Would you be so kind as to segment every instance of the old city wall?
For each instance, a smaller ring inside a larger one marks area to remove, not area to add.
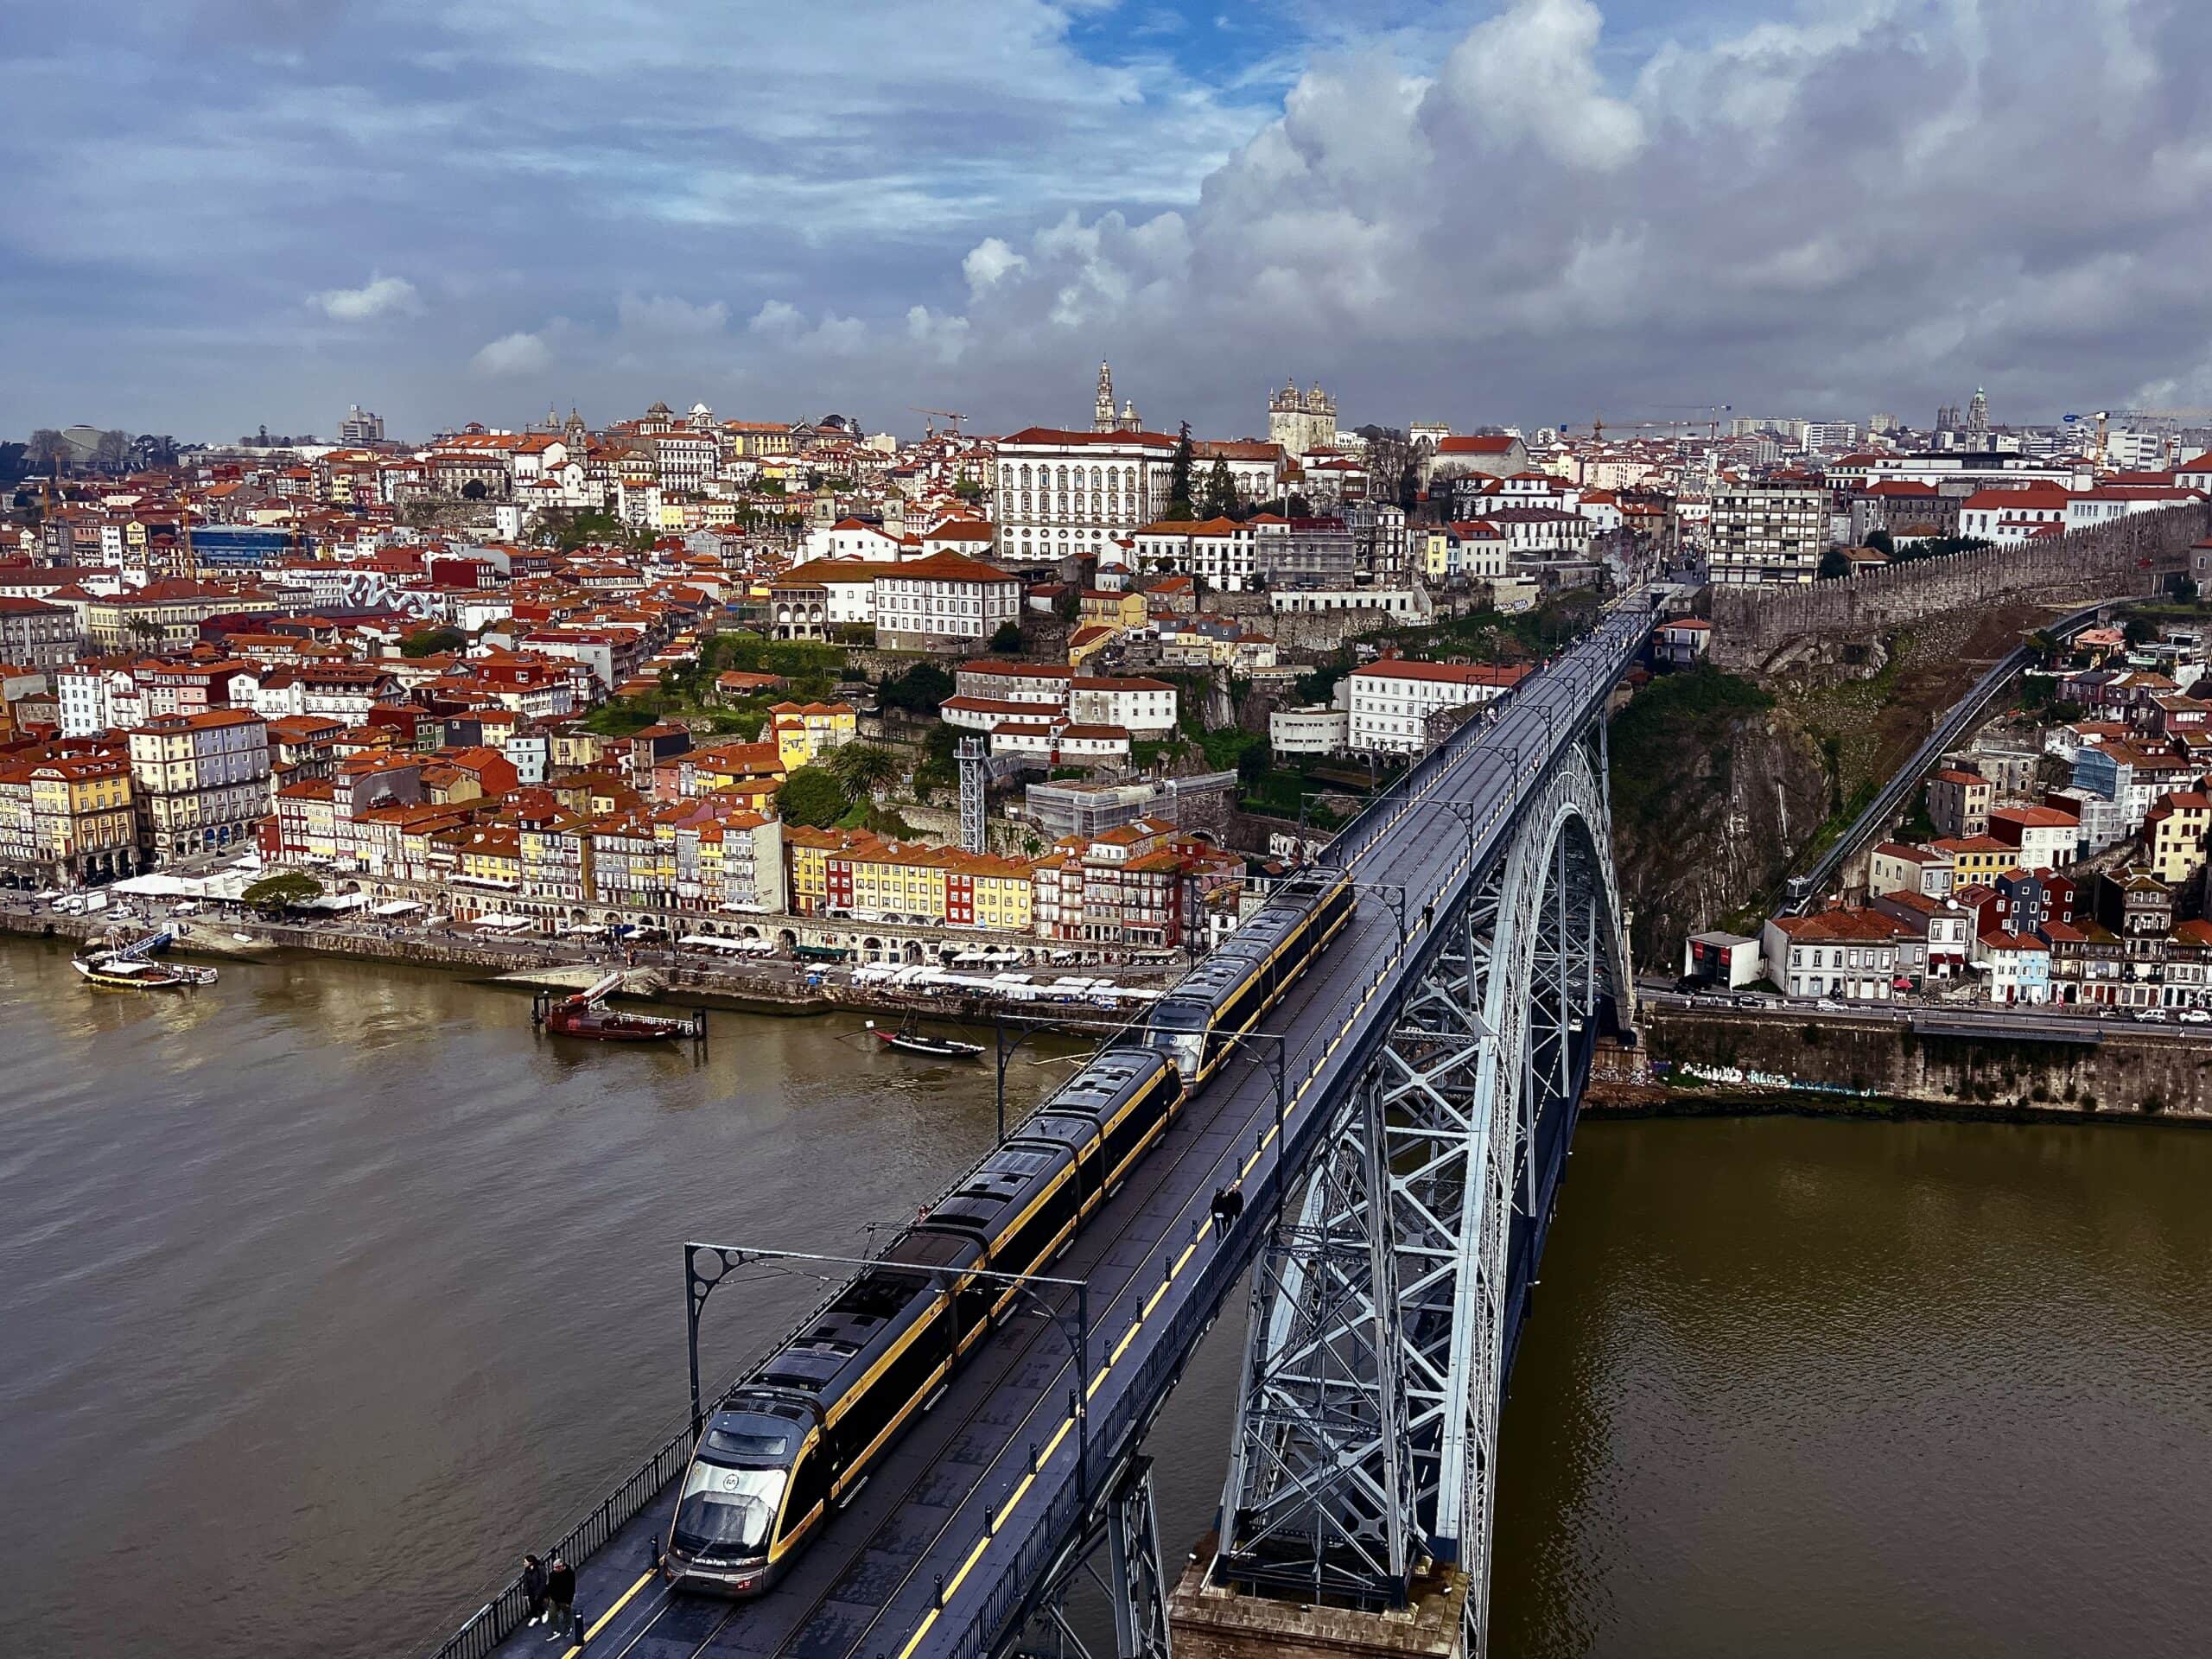
[[[2212,1122],[2212,1037],[2199,1038],[2189,1029],[2112,1033],[2099,1045],[1917,1035],[1904,1026],[1795,1013],[1783,1016],[1653,1007],[1645,1010],[1644,1040],[1637,1050],[1611,1052],[1593,1089],[1595,1103],[1628,1108],[1754,1102],[1783,1108],[1850,1109],[1853,1101],[1910,1103],[1937,1110],[2019,1110],[2119,1116],[2163,1116]],[[1686,1064],[1720,1075],[1696,1080],[1680,1074]]]
[[[1713,659],[1719,666],[1739,670],[1764,668],[1795,643],[1811,639],[1869,638],[1920,620],[1999,598],[2031,597],[2078,604],[2152,592],[2168,573],[2186,570],[2187,550],[2212,529],[2206,507],[2192,506],[2133,517],[2029,546],[1987,549],[1891,567],[1842,580],[1786,588],[1717,588],[1712,592]]]

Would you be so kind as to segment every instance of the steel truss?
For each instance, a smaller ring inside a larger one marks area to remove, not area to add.
[[[1014,1659],[1100,1659],[1080,1635],[1068,1611],[1069,1598],[1090,1586],[1112,1606],[1116,1640],[1114,1659],[1169,1659],[1168,1604],[1173,1588],[1160,1556],[1149,1458],[1139,1456],[1129,1460],[1106,1488],[1104,1497],[1090,1511],[1082,1535],[1053,1566],[1033,1611],[1007,1651]],[[1097,1564],[1103,1552],[1107,1566],[1103,1575]]]
[[[1421,1555],[1459,1563],[1468,1576],[1468,1651],[1482,1651],[1496,1477],[1496,1429],[1514,1332],[1602,1007],[1618,997],[1624,1023],[1631,991],[1611,855],[1608,804],[1589,743],[1567,745],[1522,801],[1510,841],[1423,939],[1382,1052],[1338,1113],[1329,1141],[1255,1269],[1253,1306],[1216,1573],[1219,1580],[1359,1606],[1399,1604]]]

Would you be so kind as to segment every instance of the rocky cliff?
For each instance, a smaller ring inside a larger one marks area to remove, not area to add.
[[[1835,787],[1817,741],[1791,711],[1748,682],[1707,669],[1656,681],[1615,720],[1611,732],[1616,863],[1630,920],[1630,947],[1638,965],[1662,969],[1679,962],[1684,934],[1711,926],[1754,926],[1756,903],[1778,884],[1789,856],[1831,815]]]

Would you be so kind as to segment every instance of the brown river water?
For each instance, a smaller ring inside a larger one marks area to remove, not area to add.
[[[383,1655],[428,1652],[528,1548],[556,1534],[682,1420],[686,1397],[679,1244],[687,1237],[857,1255],[990,1144],[991,1072],[874,1052],[852,1020],[715,1016],[709,1050],[593,1048],[533,1037],[524,997],[432,972],[310,958],[227,967],[213,989],[164,997],[88,990],[56,948],[4,942],[0,963],[0,1654]],[[2202,1655],[2212,1637],[2212,1135],[2166,1126],[1968,1124],[1770,1118],[1585,1123],[1504,1418],[1491,1650],[1497,1655]],[[1210,1523],[1224,1464],[1242,1315],[1224,1319],[1154,1433],[1164,1545],[1177,1555]],[[708,1312],[709,1376],[736,1366],[818,1288],[799,1277]],[[1026,1109],[1069,1069],[1023,1051],[1009,1092]]]

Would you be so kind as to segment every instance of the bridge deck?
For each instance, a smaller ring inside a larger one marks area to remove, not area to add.
[[[651,1659],[712,1655],[790,1656],[791,1659],[911,1659],[967,1650],[977,1622],[1005,1612],[982,1601],[1077,1506],[1077,1459],[1069,1406],[1077,1375],[1066,1339],[1051,1321],[1031,1313],[1011,1319],[978,1348],[855,1497],[766,1596],[739,1604],[672,1594],[652,1568],[652,1545],[670,1522],[673,1485],[581,1569],[579,1604],[593,1654]],[[1089,1286],[1092,1482],[1119,1424],[1147,1412],[1170,1382],[1162,1350],[1193,1342],[1258,1244],[1286,1150],[1294,1173],[1390,1000],[1405,944],[1391,903],[1369,890],[1344,933],[1275,1008],[1267,1028],[1287,1033],[1285,1066],[1292,1107],[1279,1140],[1272,1043],[1217,1075],[1050,1271]],[[1572,734],[1618,667],[1617,647],[1585,662],[1608,672],[1531,682],[1479,733],[1471,729],[1349,855],[1357,882],[1404,885],[1407,919],[1418,937],[1423,905],[1445,899],[1503,836],[1521,786]],[[1252,1198],[1228,1238],[1201,1231],[1216,1188],[1240,1185]],[[539,1628],[524,1627],[497,1650],[503,1655],[563,1653]],[[1436,802],[1477,802],[1480,845],[1471,854],[1467,828]]]

